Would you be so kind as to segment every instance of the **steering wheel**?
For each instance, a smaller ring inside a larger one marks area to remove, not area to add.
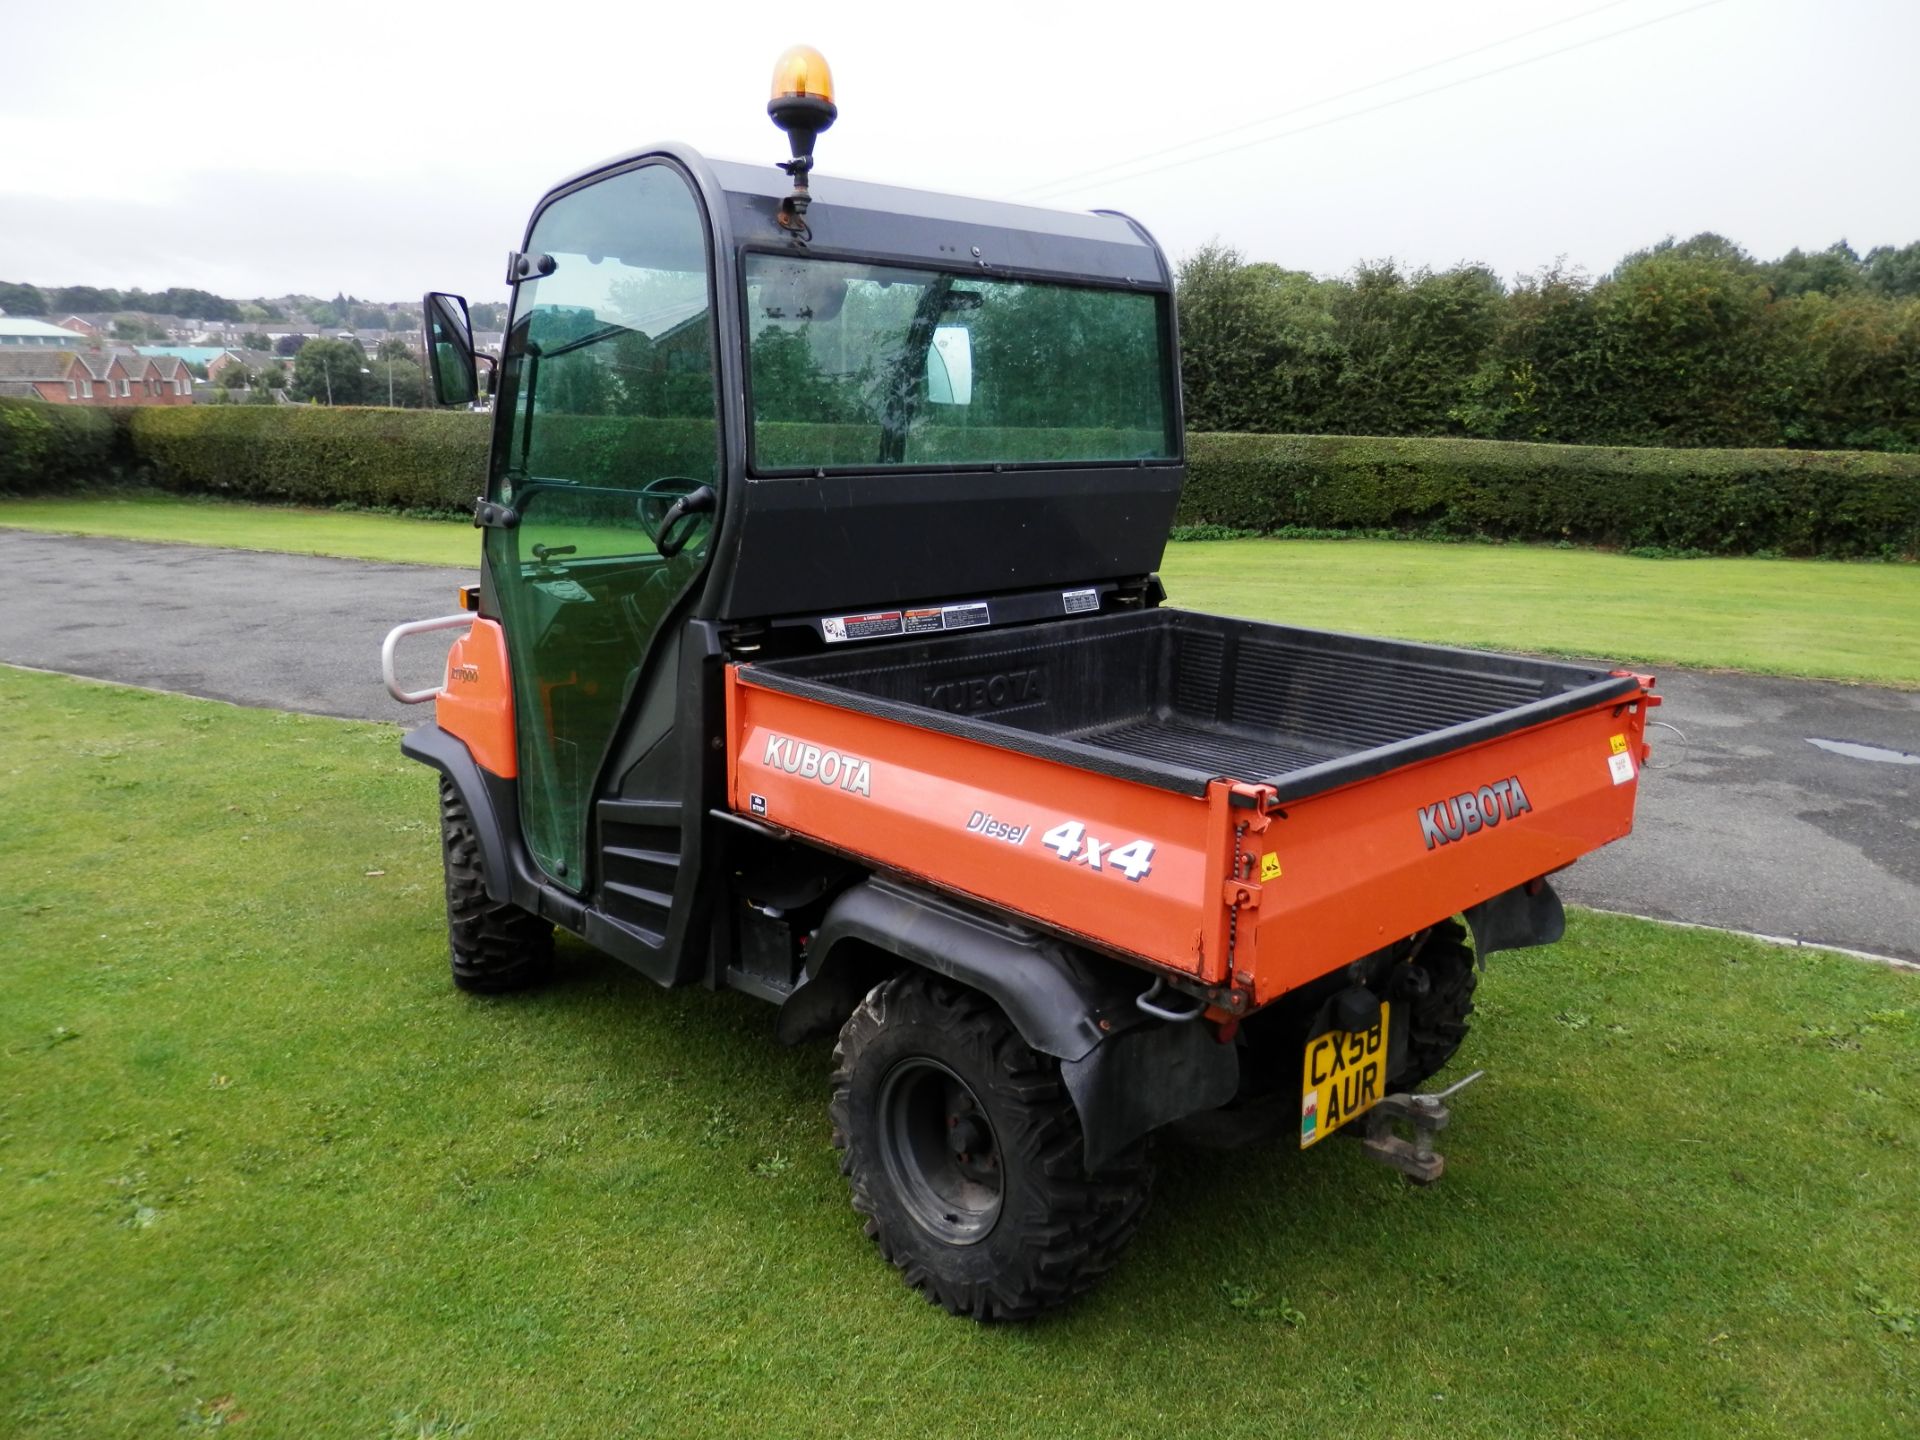
[[[713,513],[717,507],[717,496],[711,487],[688,477],[667,475],[658,477],[640,489],[636,502],[637,516],[662,558],[671,558],[681,551],[697,530],[699,516]],[[682,521],[691,522],[678,530]]]

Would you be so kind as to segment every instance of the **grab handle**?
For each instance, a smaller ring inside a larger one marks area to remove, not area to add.
[[[440,686],[412,691],[402,689],[395,670],[396,652],[399,641],[412,635],[440,630],[471,626],[475,617],[469,613],[462,613],[400,624],[388,632],[381,646],[381,668],[383,680],[388,693],[401,704],[418,704],[434,699],[439,692]]]
[[[1141,1012],[1157,1019],[1171,1023],[1185,1023],[1199,1018],[1208,1006],[1203,1002],[1196,1003],[1193,1009],[1186,1011],[1171,1010],[1155,1003],[1155,997],[1165,989],[1165,979],[1157,979],[1149,989],[1137,996],[1134,1003]]]

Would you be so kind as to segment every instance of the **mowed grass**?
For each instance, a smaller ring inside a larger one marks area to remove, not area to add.
[[[1162,573],[1174,603],[1185,607],[1307,626],[1491,649],[1866,682],[1920,687],[1920,565],[1745,558],[1649,559],[1601,551],[1534,546],[1365,540],[1241,540],[1169,545]]]
[[[1169,544],[1162,571],[1173,602],[1185,607],[1307,626],[1486,648],[1596,658],[1619,663],[1689,666],[1920,687],[1920,565],[1748,559],[1653,560],[1596,551],[1530,546],[1363,540],[1244,540]],[[0,527],[476,568],[480,539],[464,523],[149,495],[135,497],[0,501]]]
[[[1476,1029],[1450,1073],[1490,1071],[1459,1103],[1442,1184],[1415,1191],[1344,1143],[1217,1155],[1166,1145],[1154,1208],[1127,1260],[1101,1291],[1055,1319],[994,1330],[947,1318],[907,1291],[859,1232],[826,1137],[827,1045],[781,1049],[768,1007],[739,995],[663,991],[574,944],[561,982],[538,994],[483,1001],[447,985],[432,775],[401,760],[393,728],[263,712],[0,669],[0,1404],[8,1437],[141,1437],[219,1427],[259,1436],[911,1435],[1912,1436],[1920,1425],[1920,1224],[1920,977],[1836,957],[1580,913],[1565,944],[1492,962]]]
[[[480,534],[466,522],[289,506],[269,506],[151,493],[107,494],[97,496],[50,498],[0,498],[0,527],[136,540],[343,557],[375,561],[479,568]]]

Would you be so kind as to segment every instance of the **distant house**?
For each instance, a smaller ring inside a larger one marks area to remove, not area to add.
[[[208,365],[217,357],[226,353],[226,347],[218,346],[182,345],[141,345],[134,347],[139,354],[156,357],[170,356],[192,365]]]
[[[221,351],[212,358],[204,361],[209,382],[217,382],[223,371],[237,364],[249,375],[256,375],[269,364],[285,362],[268,351],[229,348]]]
[[[172,355],[153,356],[122,352],[87,351],[75,356],[84,372],[84,401],[103,406],[192,404],[193,376],[184,361]]]
[[[43,321],[21,317],[0,317],[0,347],[73,347],[76,342],[76,332]]]
[[[100,333],[100,325],[78,314],[70,314],[55,323],[59,328],[65,329],[85,338],[97,337]]]
[[[45,400],[51,403],[78,403],[91,397],[90,374],[75,351],[22,347],[17,349],[0,350],[0,396]]]

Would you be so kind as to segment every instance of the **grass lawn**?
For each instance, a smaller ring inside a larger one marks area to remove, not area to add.
[[[1455,1066],[1491,1072],[1459,1105],[1446,1181],[1417,1192],[1346,1145],[1219,1155],[1165,1146],[1154,1212],[1108,1286],[1057,1319],[993,1331],[948,1318],[906,1291],[859,1233],[826,1139],[827,1045],[780,1049],[768,1007],[738,995],[662,991],[575,945],[560,983],[534,996],[480,1002],[447,986],[431,774],[401,761],[393,728],[255,711],[0,669],[0,1230],[0,1432],[12,1437],[139,1437],[221,1427],[259,1436],[911,1435],[1912,1436],[1920,1427],[1920,1211],[1920,977],[1839,958],[1580,913],[1565,944],[1494,960],[1475,1031]]]
[[[1327,541],[1244,540],[1170,545],[1162,574],[1174,602],[1186,607],[1310,626],[1493,649],[1600,658],[1621,663],[1670,664],[1920,687],[1920,565],[1736,558],[1652,560],[1590,550],[1373,540]]]
[[[479,533],[466,522],[404,518],[393,515],[296,507],[267,506],[157,494],[136,494],[73,498],[0,498],[0,526],[81,535],[332,556],[388,562],[478,568]]]
[[[1744,559],[1650,560],[1586,550],[1394,541],[1245,540],[1170,544],[1162,572],[1174,602],[1187,607],[1332,629],[1490,648],[1603,658],[1623,663],[1721,668],[1920,687],[1920,565]],[[465,524],[357,513],[254,506],[162,496],[102,499],[0,500],[0,526],[467,567],[477,566],[478,538]]]

